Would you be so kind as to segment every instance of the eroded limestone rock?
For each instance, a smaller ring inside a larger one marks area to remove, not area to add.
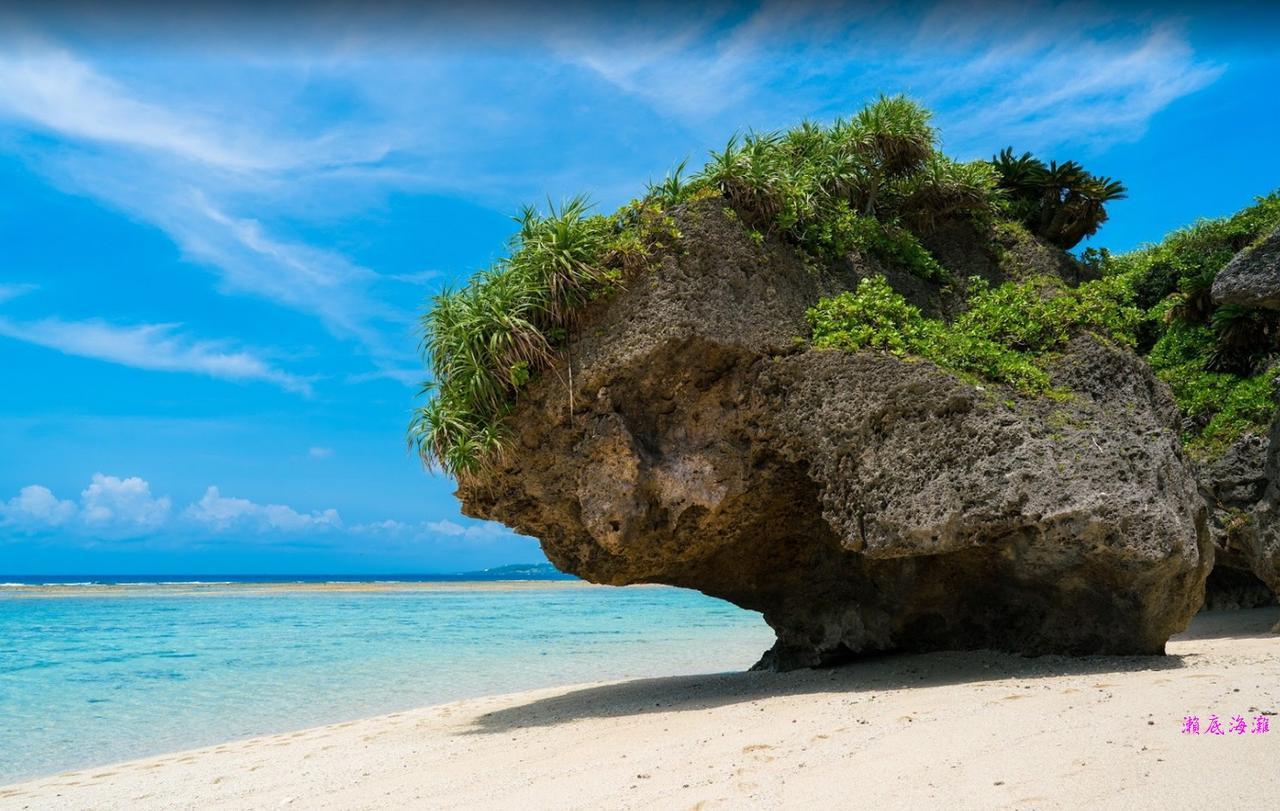
[[[1197,474],[1209,509],[1210,534],[1215,546],[1215,564],[1206,585],[1206,609],[1250,608],[1273,603],[1280,592],[1280,546],[1276,537],[1276,492],[1273,486],[1277,463],[1273,461],[1268,465],[1268,450],[1271,444],[1266,436],[1247,434],[1226,450],[1222,456],[1202,466]]]
[[[1228,265],[1220,271],[1214,281],[1211,293],[1214,300],[1219,303],[1240,305],[1248,307],[1280,308],[1280,227],[1256,245],[1247,248],[1234,257]]]
[[[989,647],[1028,653],[1158,653],[1199,607],[1212,555],[1204,503],[1176,437],[1176,411],[1166,391],[1137,357],[1088,337],[1077,338],[1053,367],[1054,381],[1074,392],[1067,400],[1019,397],[1000,387],[972,385],[930,363],[876,352],[846,353],[804,348],[804,312],[821,296],[854,285],[853,275],[814,270],[782,244],[757,245],[716,206],[702,206],[681,216],[684,249],[587,314],[572,347],[572,410],[565,367],[544,375],[523,394],[510,420],[519,440],[492,475],[459,486],[466,514],[497,520],[537,539],[556,566],[600,584],[661,583],[693,588],[763,613],[779,638],[760,664],[780,668],[821,664],[864,652]]]

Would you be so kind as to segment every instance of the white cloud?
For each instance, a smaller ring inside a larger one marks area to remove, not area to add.
[[[308,449],[308,456],[312,459],[320,460],[329,458],[333,456],[334,452],[333,448],[318,446],[314,446]]]
[[[201,498],[175,513],[169,496],[154,496],[150,483],[139,477],[120,477],[95,473],[77,502],[59,499],[47,486],[29,485],[7,501],[0,501],[0,525],[25,535],[56,531],[61,535],[95,543],[111,539],[179,540],[196,544],[221,537],[264,544],[337,543],[344,537],[372,538],[407,550],[423,545],[464,549],[471,545],[487,545],[521,538],[500,524],[482,522],[463,524],[447,519],[417,523],[388,519],[346,525],[336,509],[303,512],[282,504],[263,504],[244,498],[222,496],[219,486],[209,486]]]
[[[391,535],[399,535],[410,532],[414,529],[412,525],[392,519],[353,525],[349,527],[350,531],[356,534]]]
[[[48,488],[38,485],[31,485],[21,489],[18,495],[6,502],[0,503],[0,525],[15,525],[21,527],[56,527],[64,525],[74,518],[77,512],[76,506],[72,501],[58,500]]]
[[[465,525],[446,519],[436,521],[424,522],[422,527],[430,533],[440,535],[465,538],[469,540],[489,540],[513,535],[512,531],[501,525],[489,522]]]
[[[186,518],[221,532],[233,529],[263,531],[296,532],[317,529],[337,529],[342,527],[342,520],[337,510],[333,509],[310,513],[301,513],[285,505],[259,504],[247,499],[222,496],[218,487],[210,486],[200,500],[188,506],[184,513]]]
[[[972,98],[944,117],[945,133],[951,142],[961,144],[982,140],[994,132],[1007,141],[1043,148],[1060,144],[1100,144],[1137,139],[1144,134],[1152,118],[1175,101],[1209,85],[1223,73],[1223,67],[1198,59],[1182,31],[1169,22],[1118,35],[1092,35],[1087,29],[1063,37],[1042,29],[981,44],[974,56],[959,63],[932,92],[945,104],[953,97]],[[964,42],[964,37],[949,29],[953,38]],[[919,48],[931,47],[926,40]]]
[[[119,326],[96,320],[69,322],[53,318],[26,322],[0,318],[0,335],[49,348],[71,355],[96,359],[147,370],[193,373],[224,380],[265,382],[293,392],[310,394],[310,384],[308,380],[281,370],[249,350],[232,348],[227,342],[195,340],[180,333],[178,324],[145,324],[130,326]]]
[[[401,354],[386,344],[373,323],[401,319],[401,315],[372,298],[366,289],[378,279],[377,274],[334,252],[270,236],[259,220],[232,215],[210,202],[205,192],[197,191],[171,198],[172,206],[163,212],[150,211],[151,201],[132,199],[124,204],[161,224],[190,257],[220,268],[225,290],[259,296],[286,307],[315,315],[335,337],[358,339],[376,358],[397,357]]]
[[[81,493],[80,518],[87,526],[143,530],[158,528],[168,520],[170,511],[170,499],[166,497],[153,498],[149,483],[139,477],[119,478],[98,473],[93,475],[90,485]]]
[[[123,478],[95,473],[87,487],[81,492],[79,503],[57,498],[50,489],[40,485],[32,485],[22,488],[17,496],[6,502],[0,502],[0,524],[34,533],[54,529],[89,535],[95,538],[140,535],[160,529],[170,520],[170,498],[153,496],[148,482],[138,477]]]

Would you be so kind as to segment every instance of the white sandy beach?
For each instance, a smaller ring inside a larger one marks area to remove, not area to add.
[[[0,789],[1,808],[584,808],[858,807],[1039,808],[1119,807],[1151,809],[1273,807],[1280,791],[1280,638],[1270,631],[1280,618],[1280,608],[1201,615],[1161,658],[1024,658],[984,652],[882,657],[835,670],[779,674],[738,673],[565,687],[472,700],[47,777]],[[1269,718],[1270,733],[1205,735],[1213,714],[1227,727],[1232,715]],[[1183,717],[1200,716],[1202,735],[1182,734]]]

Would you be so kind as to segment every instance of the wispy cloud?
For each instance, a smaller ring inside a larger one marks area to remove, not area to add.
[[[510,531],[498,524],[483,522],[465,525],[446,519],[424,523],[423,528],[431,533],[444,536],[463,537],[472,540],[489,540],[511,534]]]
[[[1173,102],[1212,83],[1224,69],[1197,57],[1178,22],[1169,20],[1132,23],[1102,5],[1036,3],[976,8],[968,4],[942,2],[923,7],[865,4],[848,6],[774,1],[764,3],[745,17],[704,20],[689,28],[650,32],[623,42],[603,42],[586,37],[559,40],[559,54],[699,131],[728,130],[748,125],[781,126],[805,116],[847,115],[876,93],[909,92],[935,108],[951,147],[987,149],[991,132],[1038,148],[1069,144],[1102,144],[1141,137],[1152,117]]]
[[[1007,144],[1037,151],[1068,145],[1092,149],[1141,137],[1158,112],[1213,82],[1224,69],[1195,52],[1178,20],[1161,15],[1126,19],[1102,4],[1004,4],[992,9],[948,2],[921,5],[793,3],[770,0],[752,8],[730,3],[639,11],[626,21],[587,10],[567,22],[514,11],[491,31],[465,30],[467,13],[424,14],[400,9],[353,17],[340,40],[313,35],[333,24],[324,14],[298,20],[295,40],[286,27],[268,29],[288,44],[263,57],[223,30],[224,43],[193,30],[192,47],[149,62],[81,37],[77,49],[14,25],[0,48],[0,130],[20,134],[6,143],[57,187],[98,201],[164,233],[192,263],[214,270],[222,294],[258,298],[307,316],[362,357],[360,366],[332,379],[351,383],[386,378],[417,385],[410,313],[423,297],[408,295],[403,284],[433,284],[430,274],[380,273],[327,227],[348,216],[381,210],[396,193],[442,193],[505,209],[542,195],[594,190],[605,205],[617,201],[688,151],[712,146],[738,127],[783,127],[803,117],[828,118],[849,113],[877,92],[909,92],[934,107],[949,149],[969,158]],[[519,37],[519,49],[497,40]]]
[[[227,342],[198,340],[183,334],[178,324],[145,324],[129,326],[112,325],[102,321],[65,321],[53,318],[30,321],[17,321],[0,317],[0,335],[77,356],[90,358],[147,370],[191,373],[214,378],[243,382],[264,382],[297,393],[310,394],[312,384],[308,379],[283,371],[252,351],[236,348]]]
[[[8,47],[0,57],[0,109],[28,121],[44,131],[66,137],[108,142],[139,149],[156,150],[225,169],[248,170],[279,167],[284,162],[293,162],[297,158],[268,144],[252,143],[242,136],[228,137],[211,122],[133,97],[125,87],[100,74],[65,49],[28,39],[24,44]]]
[[[36,285],[32,284],[4,283],[0,283],[0,305],[19,296],[37,289]]]
[[[385,157],[392,145],[385,129],[372,138],[371,131],[332,126],[319,131],[283,132],[278,120],[263,122],[263,111],[226,104],[175,103],[171,96],[150,94],[101,72],[80,55],[57,43],[20,29],[6,37],[6,50],[0,54],[0,110],[59,136],[165,154],[218,169],[248,173],[330,168],[375,163]],[[242,87],[241,99],[251,89]],[[288,110],[278,114],[287,119]]]
[[[1094,28],[1074,21],[1065,11],[1045,9],[1038,25],[1030,15],[1005,21],[1008,27],[1021,21],[1022,27],[973,29],[950,9],[927,20],[911,52],[916,59],[950,57],[969,47],[971,56],[960,60],[927,94],[943,105],[947,139],[961,145],[984,141],[990,133],[1037,148],[1065,145],[1101,146],[1120,141],[1131,141],[1144,135],[1153,117],[1176,101],[1209,85],[1221,75],[1225,67],[1197,57],[1180,25],[1167,21],[1117,30],[1114,21],[1102,17]]]
[[[63,188],[91,196],[165,231],[189,259],[218,271],[223,293],[255,296],[315,317],[336,338],[356,341],[380,369],[404,364],[413,352],[387,339],[386,325],[406,332],[409,314],[379,301],[371,290],[379,276],[349,260],[342,253],[278,234],[251,211],[281,214],[281,202],[305,193],[298,188],[324,181],[334,169],[358,169],[387,155],[384,128],[351,129],[338,120],[299,137],[264,110],[255,110],[235,92],[179,101],[171,92],[147,92],[108,75],[77,54],[43,40],[28,37],[5,42],[9,50],[0,55],[0,119],[60,139],[56,144],[37,140],[22,147],[31,161]]]

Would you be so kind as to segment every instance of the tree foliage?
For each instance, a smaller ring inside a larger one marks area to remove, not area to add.
[[[705,184],[720,191],[752,227],[782,236],[806,247],[823,247],[822,232],[831,230],[831,224],[857,215],[890,226],[906,226],[925,232],[940,219],[951,217],[991,217],[999,200],[995,172],[985,162],[959,163],[937,152],[937,133],[930,124],[931,113],[906,97],[880,97],[851,118],[838,120],[826,127],[808,121],[785,133],[752,133],[730,139],[724,149],[712,152],[708,164],[692,180],[693,185]]]

